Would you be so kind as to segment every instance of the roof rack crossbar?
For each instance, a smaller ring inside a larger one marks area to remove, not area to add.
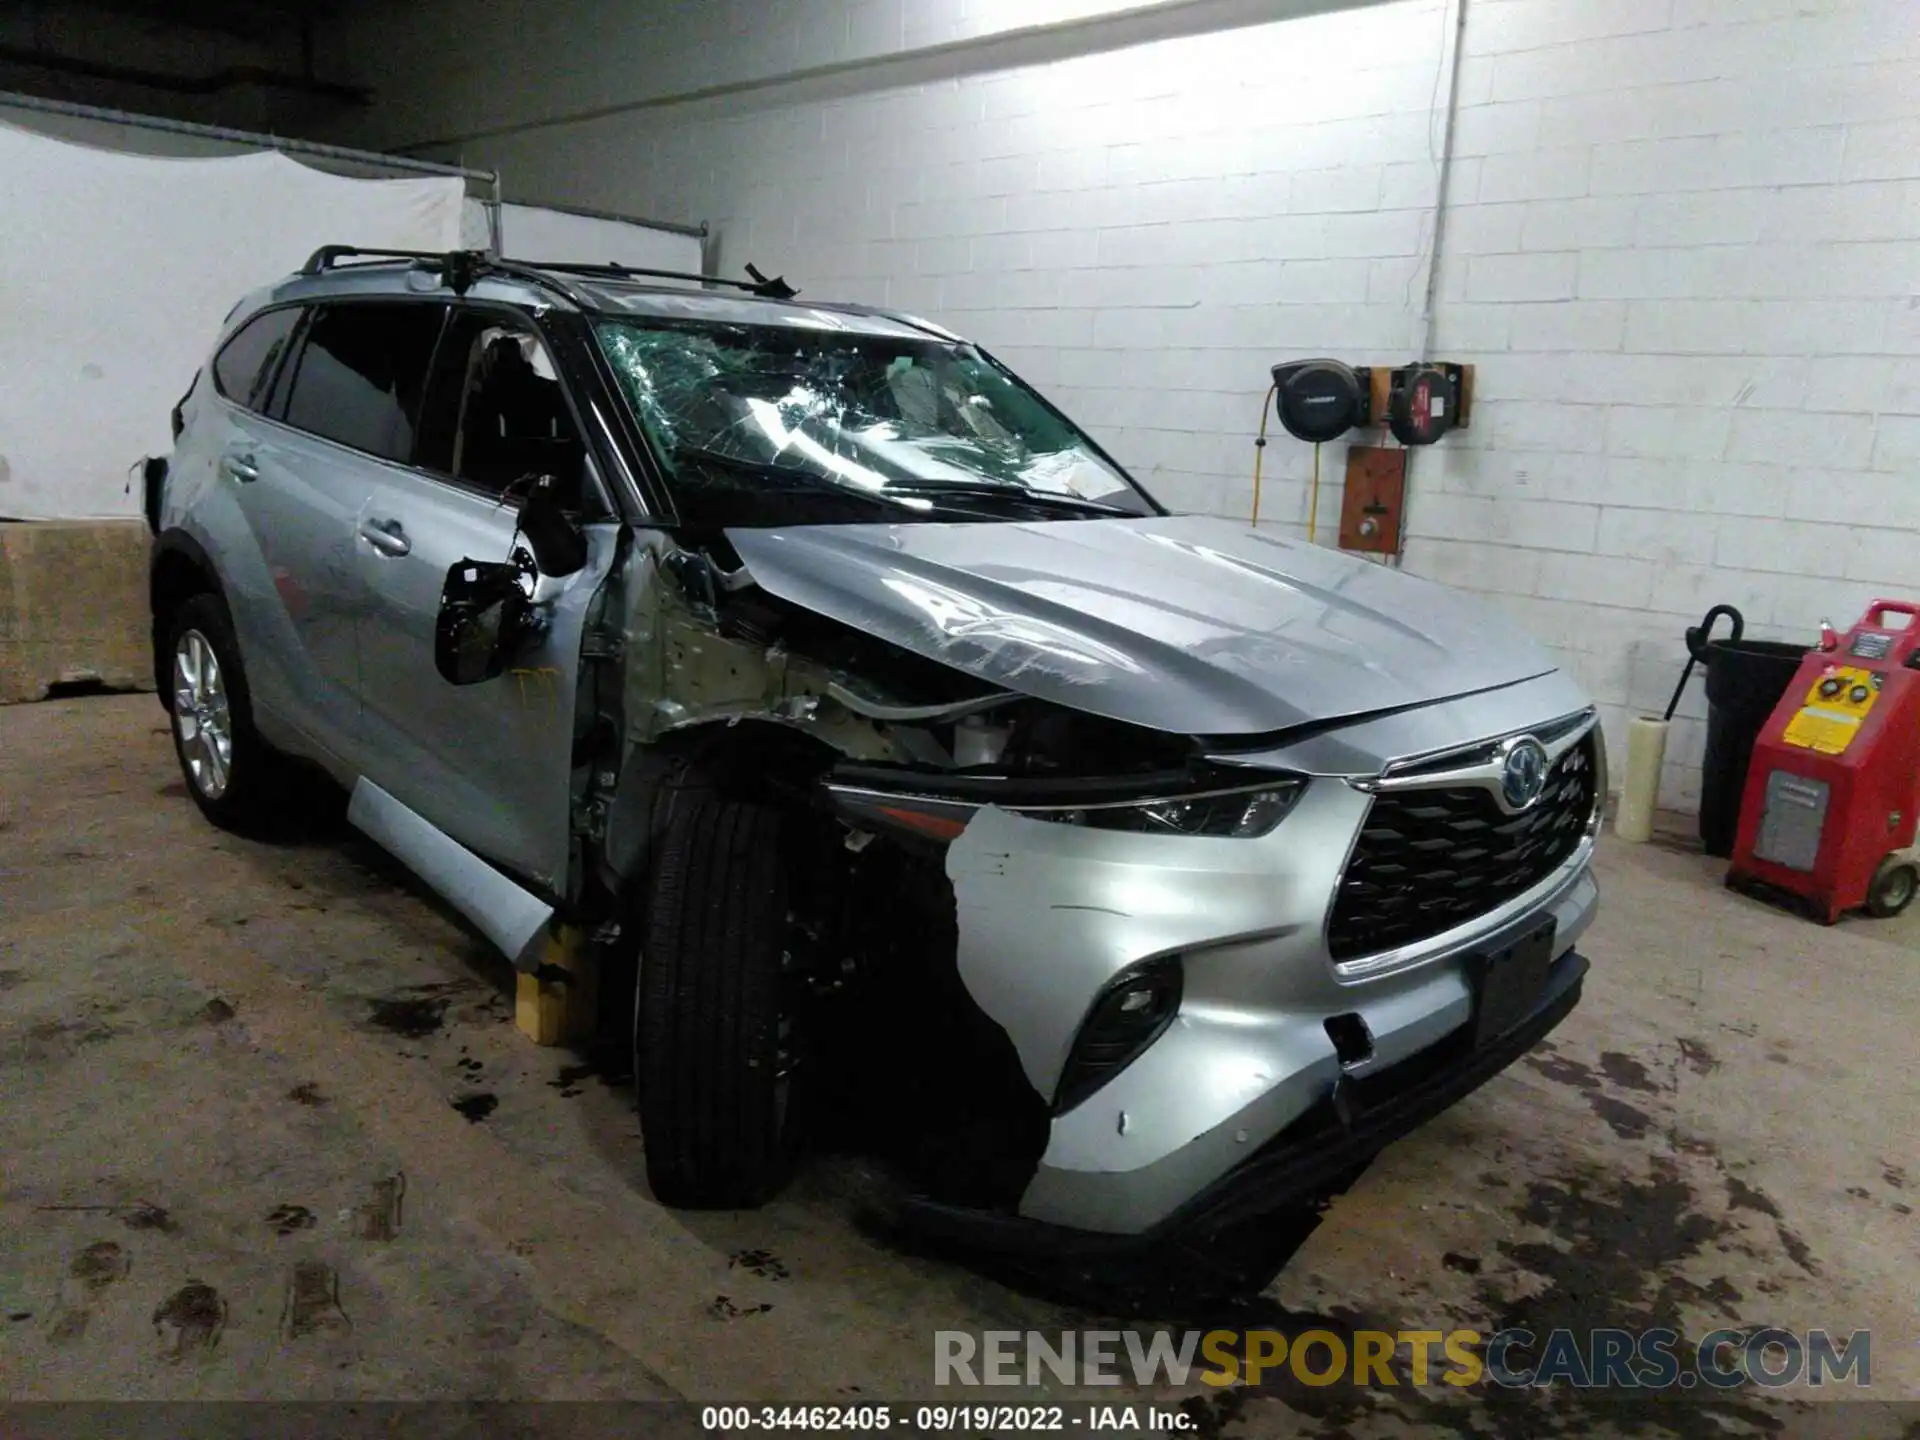
[[[751,279],[741,280],[673,270],[629,266],[613,262],[600,263],[562,262],[513,262],[534,265],[543,270],[572,274],[605,276],[609,278],[639,277],[681,280],[741,290],[764,298],[787,299],[799,293],[780,277],[765,278],[751,265],[745,267]]]
[[[476,276],[491,270],[548,285],[575,300],[579,297],[571,289],[548,278],[548,274],[669,279],[742,290],[763,298],[790,299],[799,293],[781,277],[765,277],[752,264],[745,267],[750,279],[738,280],[681,271],[628,266],[616,263],[536,262],[499,257],[483,251],[463,250],[442,252],[373,248],[336,244],[319,247],[301,268],[301,275],[318,276],[346,259],[418,261],[442,269],[457,292],[469,287]]]
[[[444,262],[448,253],[397,249],[365,248],[341,244],[320,246],[308,259],[298,273],[309,276],[318,275],[335,266],[339,260],[349,258],[363,258],[372,260],[403,259]]]
[[[375,263],[388,260],[411,260],[425,268],[439,271],[443,279],[456,295],[464,295],[482,275],[493,269],[504,269],[494,257],[481,250],[460,250],[437,252],[331,245],[321,247],[310,256],[300,273],[311,276],[321,274],[347,259]],[[577,300],[562,283],[548,281],[549,286]]]

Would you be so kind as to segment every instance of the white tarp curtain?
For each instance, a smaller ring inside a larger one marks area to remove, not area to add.
[[[465,183],[455,177],[365,181],[326,174],[274,151],[212,158],[180,158],[124,152],[73,143],[0,122],[0,519],[80,519],[139,515],[140,486],[126,493],[130,465],[171,448],[169,414],[208,352],[224,317],[242,296],[297,269],[317,246],[329,243],[442,251],[460,246]]]
[[[615,263],[637,267],[702,273],[702,246],[700,238],[636,222],[589,216],[537,206],[508,203],[501,206],[502,253],[512,259],[550,262]],[[468,248],[485,248],[491,244],[486,207],[480,200],[468,198],[463,241]]]

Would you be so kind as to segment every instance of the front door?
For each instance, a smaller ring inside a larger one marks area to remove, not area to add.
[[[589,562],[572,577],[542,579],[537,597],[551,621],[539,649],[518,658],[506,675],[476,685],[455,687],[433,665],[439,600],[449,568],[463,560],[505,561],[515,544],[517,498],[534,476],[551,475],[578,487],[588,464],[577,426],[545,345],[525,318],[504,309],[459,307],[445,331],[429,385],[413,469],[382,474],[356,524],[357,563],[368,597],[359,628],[360,686],[369,778],[456,840],[556,897],[565,891],[571,847],[571,779],[580,648],[587,608],[613,561],[617,526],[589,525]]]

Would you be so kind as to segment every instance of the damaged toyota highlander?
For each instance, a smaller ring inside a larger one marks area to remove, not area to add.
[[[1082,1277],[1172,1276],[1229,1289],[1265,1283],[1331,1196],[1387,1146],[1515,1061],[1574,1007],[1588,963],[1574,949],[1598,900],[1589,865],[1606,784],[1596,712],[1575,682],[1512,627],[1437,584],[1223,518],[1170,514],[1057,409],[980,348],[920,318],[801,299],[783,283],[327,247],[294,276],[242,302],[179,408],[169,462],[149,467],[154,661],[189,793],[215,823],[240,824],[274,806],[293,761],[319,766],[349,790],[348,818],[454,905],[522,970],[538,970],[556,925],[590,936],[611,984],[632,978],[632,1054],[650,1186],[670,1206],[752,1207],[778,1190],[804,1145],[849,1137],[883,1154],[899,1234]]]

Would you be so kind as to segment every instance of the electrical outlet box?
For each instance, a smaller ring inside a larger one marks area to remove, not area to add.
[[[1348,448],[1339,540],[1341,549],[1396,555],[1400,549],[1408,450],[1399,448],[1353,445]]]

